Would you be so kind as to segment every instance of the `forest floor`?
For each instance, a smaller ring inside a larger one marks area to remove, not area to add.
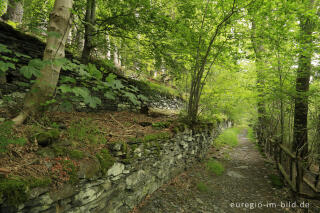
[[[244,136],[247,134],[239,134],[239,145],[233,148],[224,147],[219,150],[212,148],[206,158],[175,178],[169,183],[161,188],[145,199],[133,213],[227,213],[250,212],[266,213],[281,212],[320,212],[319,204],[307,200],[295,199],[293,195],[288,188],[280,185],[275,186],[272,177],[276,177],[277,173],[276,169],[271,162],[262,157],[255,144],[251,142]],[[224,166],[224,171],[221,175],[217,175],[211,172],[207,169],[207,162],[213,158]],[[309,208],[298,208],[299,205],[306,207],[309,205]]]
[[[149,115],[139,113],[124,111],[119,112],[102,112],[98,113],[76,112],[71,113],[53,112],[47,112],[39,121],[31,120],[25,125],[12,129],[0,123],[0,141],[12,141],[5,148],[0,145],[0,171],[5,170],[8,174],[8,178],[14,178],[25,179],[26,177],[44,180],[50,178],[51,185],[55,188],[63,186],[63,183],[70,181],[71,174],[65,172],[65,167],[59,166],[62,162],[69,161],[77,167],[82,164],[86,164],[90,160],[95,159],[95,156],[102,150],[112,150],[112,144],[118,143],[121,144],[126,143],[130,143],[145,137],[156,136],[163,134],[172,134],[171,129],[169,127],[171,121],[176,119],[174,113],[167,115],[157,111],[149,112]],[[39,134],[46,136],[45,139],[53,144],[38,145],[40,139]],[[22,145],[16,142],[16,135],[19,138],[24,138],[26,142]],[[53,136],[52,130],[56,130],[56,136]]]

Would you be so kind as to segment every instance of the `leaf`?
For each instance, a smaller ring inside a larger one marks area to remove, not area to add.
[[[61,34],[57,32],[53,31],[49,31],[51,32],[47,32],[47,36],[50,37],[60,38],[61,36]]]
[[[73,78],[68,76],[62,76],[60,82],[63,83],[71,83],[75,84],[76,83],[76,79]]]
[[[102,78],[102,74],[96,67],[96,66],[90,63],[88,65],[88,73],[90,74],[95,78],[99,80],[103,79]]]
[[[27,55],[17,52],[14,52],[14,54],[18,57],[22,57],[26,58],[31,59],[31,57]]]
[[[15,69],[15,65],[11,63],[0,61],[0,71],[5,72],[10,68]]]
[[[61,66],[61,67],[68,63],[70,61],[68,59],[64,58],[59,58],[57,59],[51,60],[51,64],[55,65],[56,66]]]
[[[36,69],[33,67],[28,66],[24,66],[20,68],[20,74],[21,72],[24,76],[25,77],[29,79],[33,76],[31,75],[38,76],[40,75],[40,70]]]
[[[6,45],[0,44],[0,53],[11,53],[12,51],[8,49]]]
[[[123,91],[124,96],[128,98],[132,104],[133,103],[135,105],[139,105],[141,103],[137,98],[135,95],[135,94],[129,92]]]
[[[90,95],[90,93],[88,89],[83,87],[76,87],[72,89],[72,91],[76,96],[80,96],[84,98],[85,99],[89,97]]]
[[[57,88],[60,90],[61,90],[62,93],[65,93],[72,92],[72,89],[69,85],[63,84]]]
[[[119,90],[123,88],[124,88],[124,87],[120,80],[114,80],[113,83],[112,88],[115,89]]]
[[[105,81],[109,83],[113,81],[114,81],[114,80],[116,77],[116,75],[111,73],[111,74],[108,75],[105,79]]]
[[[149,100],[146,96],[139,94],[137,97],[144,102],[150,101]]]
[[[96,106],[101,104],[101,100],[97,97],[88,96],[88,97],[84,99],[84,102],[87,104],[89,104],[89,107],[94,108],[96,108]]]
[[[114,93],[110,92],[106,92],[104,95],[104,97],[108,98],[106,99],[115,100],[116,99]]]

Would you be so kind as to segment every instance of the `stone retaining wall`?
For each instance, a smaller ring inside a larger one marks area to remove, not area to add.
[[[115,162],[105,175],[100,174],[90,178],[84,174],[77,186],[69,185],[65,185],[63,189],[55,192],[51,191],[47,188],[41,188],[33,189],[30,194],[30,199],[16,209],[0,206],[0,212],[43,213],[60,213],[64,212],[81,213],[87,213],[91,212],[100,213],[125,213],[129,212],[143,200],[147,195],[152,193],[164,184],[198,160],[201,160],[205,155],[214,138],[218,135],[220,128],[213,128],[213,125],[200,125],[202,126],[192,129],[186,127],[182,128],[170,139],[164,139],[153,142],[149,144],[141,143],[137,145],[134,151],[136,157],[130,162]]]

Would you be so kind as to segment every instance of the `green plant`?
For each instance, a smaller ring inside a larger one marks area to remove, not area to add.
[[[215,141],[215,145],[217,146],[228,145],[233,147],[238,145],[238,139],[239,129],[237,128],[231,128],[224,130],[218,137]]]
[[[158,122],[152,123],[152,127],[156,129],[160,129],[167,128],[170,126],[170,122],[166,121],[162,121],[164,122]]]
[[[28,187],[27,182],[21,179],[0,179],[0,196],[1,194],[4,198],[7,204],[12,206],[16,206],[21,203],[27,200],[28,196],[27,189],[28,191]]]
[[[72,122],[66,133],[68,138],[75,141],[80,142],[84,142],[92,144],[103,143],[105,140],[103,136],[100,132],[98,128],[90,119],[79,119],[81,120]]]
[[[77,173],[79,169],[79,165],[77,162],[66,157],[62,158],[63,157],[58,157],[51,160],[55,163],[54,164],[51,168],[50,172],[53,179],[54,178],[57,182],[59,184],[63,184],[61,183],[69,182],[72,184],[74,184],[78,182],[78,175]]]
[[[70,150],[69,153],[69,157],[73,159],[82,159],[85,155],[82,151],[78,150]]]
[[[247,136],[251,142],[255,142],[256,140],[255,134],[253,129],[254,128],[251,127],[247,128],[248,133],[247,131]]]
[[[15,136],[13,130],[13,122],[9,121],[7,121],[0,124],[0,153],[3,152],[4,152],[8,149],[5,148],[10,144],[24,145],[27,141],[25,138],[20,138]]]
[[[99,152],[101,153],[96,154],[96,156],[99,161],[101,168],[102,173],[104,173],[105,174],[110,167],[114,164],[114,159],[111,155],[107,149],[104,149]]]
[[[207,170],[217,175],[221,175],[224,171],[224,169],[223,165],[219,162],[213,159],[211,159],[207,162],[206,166]]]
[[[208,192],[208,187],[205,183],[201,182],[197,183],[197,189],[201,192]]]
[[[272,185],[277,188],[282,188],[283,186],[283,181],[281,177],[277,175],[272,174],[268,176],[270,180]]]

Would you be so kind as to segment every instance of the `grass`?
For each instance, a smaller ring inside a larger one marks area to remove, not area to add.
[[[197,183],[197,189],[201,192],[208,192],[208,187],[205,183],[201,182]]]
[[[207,162],[206,166],[207,170],[217,175],[222,175],[224,171],[225,170],[223,165],[219,162],[213,159],[211,159]]]
[[[0,124],[0,153],[8,151],[7,150],[7,146],[10,144],[24,145],[27,141],[25,138],[16,137],[14,132],[13,129],[13,122],[9,122],[4,122]]]
[[[237,146],[238,144],[238,140],[239,128],[230,128],[225,130],[218,136],[218,137],[215,141],[215,145],[219,147],[224,145],[228,145],[232,147]]]

